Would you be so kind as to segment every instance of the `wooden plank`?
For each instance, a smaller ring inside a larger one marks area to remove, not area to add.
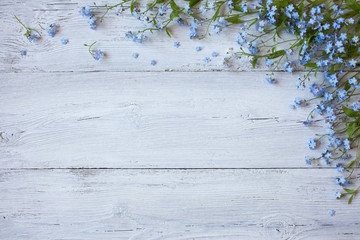
[[[308,154],[316,156],[320,152],[307,150],[306,140],[322,130],[322,122],[316,123],[310,128],[304,127],[301,121],[306,118],[310,108],[302,108],[292,111],[287,107],[296,96],[309,96],[310,93],[296,90],[292,81],[288,80],[288,74],[278,74],[279,85],[269,85],[263,78],[263,73],[175,73],[115,73],[1,74],[0,89],[0,124],[1,128],[0,151],[1,168],[104,167],[129,168],[265,168],[305,167],[303,157]]]
[[[332,180],[336,175],[336,171],[330,169],[256,170],[96,170],[36,170],[0,171],[0,239],[138,239],[356,239],[360,238],[359,218],[360,210],[360,201],[355,201],[349,207],[345,201],[333,198],[334,192],[338,189]],[[329,209],[336,209],[336,215],[331,218],[328,214]]]
[[[2,0],[0,4],[0,18],[2,27],[0,31],[0,41],[4,44],[0,45],[0,72],[31,72],[38,71],[43,72],[66,71],[162,71],[166,70],[179,71],[226,71],[218,62],[226,55],[226,48],[240,49],[236,41],[239,29],[238,25],[227,29],[221,34],[206,38],[200,41],[188,39],[189,28],[176,26],[171,31],[174,38],[169,38],[165,32],[149,34],[150,40],[142,45],[125,39],[125,33],[130,30],[136,30],[143,29],[142,23],[128,14],[123,17],[117,16],[111,11],[95,32],[87,26],[87,21],[78,14],[80,7],[90,3],[88,1],[64,0],[42,0],[30,2],[25,0],[12,1]],[[54,38],[48,37],[43,30],[43,39],[36,43],[31,43],[22,35],[25,31],[13,16],[15,13],[23,22],[29,26],[37,27],[39,23],[45,26],[50,23],[56,23],[60,25],[60,31]],[[84,44],[88,44],[98,40],[96,47],[103,50],[106,54],[106,58],[98,62],[93,60]],[[231,71],[252,71],[252,67],[246,58],[234,61]],[[210,56],[213,51],[219,52],[220,56],[212,59],[210,63],[206,64],[203,59]],[[69,44],[65,46],[61,45],[59,40],[64,37],[69,39]],[[173,47],[173,41],[181,41],[181,48]],[[28,52],[26,57],[20,56],[19,51],[24,49]],[[140,55],[138,59],[134,59],[130,56],[137,51]],[[154,59],[159,63],[155,66],[150,66],[150,61]],[[199,52],[195,51],[196,46],[202,46],[203,50]],[[264,63],[255,70],[264,70]]]

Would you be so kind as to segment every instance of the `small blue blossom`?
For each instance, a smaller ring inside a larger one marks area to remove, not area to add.
[[[139,56],[139,54],[137,53],[133,53],[132,56],[133,58],[137,59]]]
[[[333,100],[333,94],[326,92],[325,91],[324,97],[326,102],[328,102],[332,100]]]
[[[347,181],[346,180],[344,176],[343,176],[339,178],[339,183],[342,184],[346,184]]]
[[[37,40],[41,37],[37,34],[36,34],[30,33],[32,34],[27,34],[26,36],[29,41],[32,42],[38,41]]]
[[[329,214],[330,216],[334,216],[335,214],[335,210],[329,210]]]
[[[202,47],[198,46],[194,49],[198,52],[202,50]]]
[[[101,50],[97,49],[95,50],[90,51],[92,52],[92,54],[93,58],[98,61],[99,60],[103,58],[104,56],[104,54]]]
[[[337,167],[337,171],[339,172],[343,172],[344,171],[344,167],[340,165],[341,166]]]
[[[324,89],[319,86],[315,84],[311,84],[313,85],[310,87],[310,92],[313,93],[314,96],[317,97],[323,95],[324,91]]]
[[[68,39],[64,38],[61,39],[61,44],[66,45],[68,43]]]
[[[311,125],[310,124],[313,122],[311,120],[307,120],[303,122],[303,125],[307,127]]]
[[[58,29],[56,25],[54,24],[49,24],[46,28],[46,30],[49,36],[54,37],[55,35],[58,31]]]
[[[357,63],[357,61],[353,59],[352,58],[349,62],[350,67],[355,68]]]
[[[290,103],[289,107],[292,111],[293,110],[295,109],[295,105],[291,104]]]
[[[302,99],[298,97],[294,99],[294,103],[295,103],[297,107],[301,107],[302,104],[304,100],[302,100]]]
[[[335,195],[336,198],[339,199],[341,198],[342,194],[340,192],[336,192]]]
[[[206,57],[202,60],[206,63],[208,63],[212,60],[208,57]]]
[[[348,80],[349,84],[353,85],[357,85],[357,80],[354,76],[353,78],[351,78]]]
[[[350,150],[351,149],[350,142],[348,139],[345,139],[343,142],[343,143],[345,147],[345,149]]]
[[[312,161],[310,157],[309,156],[305,156],[305,162],[307,165],[311,165],[312,163]]]
[[[271,84],[275,84],[276,82],[276,80],[274,78],[270,77],[266,77],[267,82]]]
[[[217,57],[218,55],[218,53],[214,51],[214,53],[213,51],[211,55],[213,56],[211,57]]]
[[[153,65],[153,66],[157,64],[157,61],[155,60],[151,60],[151,65]]]
[[[20,53],[21,56],[26,56],[26,50],[21,50]]]
[[[174,42],[174,47],[179,48],[180,46],[180,42]]]
[[[337,95],[339,100],[341,101],[346,99],[347,97],[347,91],[344,89],[343,89],[339,91]]]
[[[356,112],[358,112],[360,108],[360,103],[358,102],[354,102],[352,105],[352,110]]]
[[[315,138],[310,138],[307,143],[309,148],[309,149],[314,150],[315,149],[317,145],[315,140],[313,139]]]

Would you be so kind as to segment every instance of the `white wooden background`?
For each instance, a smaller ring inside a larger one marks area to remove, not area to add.
[[[124,39],[124,32],[140,27],[139,22],[128,16],[120,17],[110,14],[96,31],[89,30],[86,21],[77,12],[80,7],[93,1],[58,0],[18,1],[1,0],[0,7],[0,232],[0,239],[246,239],[360,239],[360,200],[356,199],[349,207],[345,200],[335,200],[334,193],[339,190],[332,180],[339,175],[332,167],[305,167],[304,158],[309,152],[305,144],[307,139],[322,130],[322,122],[317,122],[310,129],[301,125],[310,109],[289,110],[288,106],[296,96],[309,96],[308,91],[300,92],[294,88],[295,74],[277,73],[278,85],[265,84],[265,70],[260,67],[254,71],[245,60],[238,61],[230,70],[223,70],[217,63],[227,47],[235,46],[235,33],[227,32],[201,41],[189,40],[186,35],[188,30],[176,28],[173,39],[169,39],[165,34],[155,34],[147,44],[139,45]],[[22,36],[24,29],[13,18],[14,13],[29,26],[45,25],[53,22],[60,25],[60,31],[53,39],[45,35],[38,43],[30,43]],[[107,57],[99,62],[93,60],[83,45],[96,40]],[[207,65],[201,60],[216,50],[221,55]],[[69,44],[64,46],[59,43],[62,37],[69,38]],[[181,48],[175,49],[172,44],[176,40],[181,42]],[[337,210],[334,218],[327,215],[330,209]],[[130,56],[134,52],[141,54],[136,61]],[[23,48],[29,53],[22,58],[19,53]],[[156,66],[149,65],[152,59],[159,61]],[[203,50],[197,54],[195,46],[202,46]]]

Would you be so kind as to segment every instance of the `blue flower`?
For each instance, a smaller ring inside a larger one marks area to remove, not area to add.
[[[148,39],[146,35],[142,32],[134,33],[130,31],[128,31],[125,35],[126,38],[138,43],[142,43]]]
[[[180,46],[180,42],[174,42],[174,47],[179,48]]]
[[[202,47],[198,46],[194,49],[198,52],[202,50]]]
[[[327,92],[326,91],[324,95],[325,101],[329,102],[329,101],[333,100],[333,94]]]
[[[351,149],[350,142],[348,139],[345,139],[343,142],[343,143],[345,147],[345,149],[350,150]]]
[[[309,148],[312,150],[314,150],[316,147],[316,140],[315,142],[314,138],[310,138],[307,143]]]
[[[357,80],[354,76],[353,78],[351,78],[348,80],[349,84],[353,85],[357,85]]]
[[[199,9],[200,13],[203,15],[205,15],[207,11],[206,6],[205,5],[201,5]]]
[[[313,85],[310,87],[310,92],[313,93],[314,96],[317,97],[323,95],[324,91],[324,89],[319,86],[315,84],[311,84]]]
[[[312,163],[312,161],[310,157],[309,156],[305,156],[305,162],[307,165],[311,165]]]
[[[336,133],[335,132],[333,129],[329,128],[325,130],[325,133],[328,135],[332,136]]]
[[[289,106],[290,109],[294,110],[295,109],[295,105],[291,104]]]
[[[88,18],[88,22],[91,29],[95,30],[97,27],[96,23],[97,19],[96,18],[91,10],[91,8],[88,4],[87,6],[83,7],[79,10],[80,15],[81,15]],[[118,14],[118,9],[116,12],[117,16]]]
[[[104,54],[101,50],[97,49],[96,50],[92,50],[92,55],[94,59],[98,61],[99,60],[103,58],[104,56]]]
[[[66,45],[68,43],[68,39],[64,38],[61,39],[61,44]]]
[[[342,184],[346,184],[347,182],[344,176],[343,176],[339,178],[339,183]]]
[[[353,42],[356,43],[359,41],[359,37],[358,36],[354,36],[352,39]]]
[[[218,55],[218,53],[214,51],[214,53],[213,51],[211,55],[213,56],[211,57],[217,57]]]
[[[206,57],[202,60],[206,63],[208,63],[212,60],[208,57]]]
[[[352,58],[349,62],[350,67],[351,67],[355,68],[357,63],[357,61],[353,59]]]
[[[271,77],[267,77],[266,79],[268,83],[273,84],[277,83],[276,82],[276,80],[275,79]]]
[[[54,24],[49,24],[46,28],[46,30],[49,36],[54,37],[55,35],[58,31],[58,29],[56,25]]]
[[[308,127],[308,125],[309,127],[312,122],[311,120],[307,120],[303,122],[304,126]]]
[[[20,53],[21,56],[26,56],[26,50],[21,50]]]
[[[153,65],[153,66],[157,64],[157,61],[155,60],[151,60],[151,65]]]
[[[300,89],[304,89],[305,87],[305,85],[304,80],[303,82],[299,76],[296,80],[296,88]]]
[[[335,214],[335,210],[329,210],[329,214],[330,216],[334,216]]]
[[[34,42],[38,40],[40,37],[39,35],[31,33],[32,34],[28,34],[26,35],[27,39],[31,42]]]
[[[298,97],[294,99],[294,104],[295,102],[296,106],[301,107],[301,105],[303,102],[304,101],[300,98]]]
[[[358,112],[360,108],[360,103],[358,102],[354,102],[352,105],[352,110]]]
[[[335,195],[336,198],[339,199],[341,198],[342,194],[340,192],[336,192]]]
[[[341,166],[337,167],[337,171],[339,172],[343,172],[344,171],[344,167],[340,165]]]
[[[344,89],[343,89],[339,91],[337,95],[339,100],[341,101],[346,99],[347,97],[347,91]]]
[[[133,53],[132,56],[133,58],[137,59],[139,56],[139,54],[137,53]]]
[[[116,10],[115,9],[115,14],[119,16],[122,16],[124,11],[126,10],[121,6],[118,6]]]

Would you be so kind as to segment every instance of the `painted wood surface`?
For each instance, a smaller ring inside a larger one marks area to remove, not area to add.
[[[301,121],[306,119],[308,109],[289,110],[288,105],[299,92],[285,74],[279,74],[279,86],[268,85],[263,78],[263,73],[174,73],[60,73],[2,74],[0,101],[1,123],[0,158],[2,162],[1,168],[25,167],[27,168],[90,167],[141,168],[147,167],[168,168],[260,168],[304,167],[304,156],[310,152],[306,146],[306,139],[322,129],[322,123],[316,123],[310,128],[304,127]]]
[[[144,28],[141,22],[128,14],[121,16],[116,16],[113,11],[108,14],[96,31],[90,29],[87,23],[87,19],[81,17],[78,12],[81,7],[93,3],[89,1],[82,1],[70,0],[62,1],[54,0],[48,1],[44,0],[32,1],[23,0],[18,1],[14,10],[14,2],[10,0],[1,0],[0,19],[3,23],[4,28],[0,29],[0,41],[4,43],[0,48],[0,72],[52,72],[75,71],[213,71],[254,71],[254,70],[246,57],[234,62],[230,69],[225,69],[218,63],[226,55],[226,49],[231,48],[238,49],[237,37],[240,30],[238,26],[228,28],[221,34],[199,40],[193,40],[188,37],[189,31],[188,27],[173,26],[171,32],[174,36],[170,39],[165,32],[148,34],[150,40],[142,44],[137,44],[124,38],[127,31],[139,30]],[[59,33],[53,38],[45,36],[36,43],[31,43],[21,35],[25,31],[12,15],[16,14],[27,25],[37,27],[39,23],[45,26],[50,23],[59,23]],[[90,44],[95,41],[99,42],[94,46],[103,50],[106,55],[105,60],[98,62],[93,61],[83,44]],[[213,51],[217,51],[220,55],[207,64],[202,60],[206,57],[210,57]],[[28,53],[26,58],[21,57],[18,52],[23,49],[27,49]],[[63,37],[68,38],[70,42],[65,46],[61,45],[60,41]],[[264,64],[259,64],[255,71],[266,71]],[[130,56],[135,52],[139,52],[139,58],[135,60]],[[174,41],[180,41],[181,46],[176,49],[173,45]],[[96,1],[98,5],[116,1]],[[154,67],[149,63],[154,59],[159,63]],[[198,52],[194,49],[199,45],[204,49]],[[179,6],[185,5],[185,1],[180,1]]]
[[[32,170],[0,171],[0,189],[1,193],[0,206],[0,231],[1,239],[360,239],[359,223],[354,217],[360,214],[359,201],[355,201],[350,207],[343,201],[332,201],[334,186],[331,182],[333,170],[318,169],[266,170],[262,169],[214,170],[110,170],[91,169],[73,170]],[[328,209],[335,207],[338,211],[336,217],[328,217]]]
[[[310,108],[289,111],[288,106],[296,96],[309,97],[309,92],[295,90],[294,80],[301,72],[292,74],[276,73],[277,85],[268,85],[265,81],[266,69],[261,66],[254,70],[244,58],[228,69],[224,69],[217,64],[227,48],[236,46],[237,28],[201,41],[187,39],[187,28],[176,28],[171,39],[164,34],[155,34],[144,46],[125,40],[125,31],[141,28],[141,23],[127,15],[120,17],[110,14],[95,32],[89,29],[85,20],[78,15],[78,9],[91,1],[60,0],[18,1],[2,0],[0,4],[0,143],[0,239],[10,240],[25,239],[227,239],[359,239],[359,202],[357,198],[349,207],[344,200],[335,200],[334,193],[340,189],[332,181],[339,176],[336,170],[321,165],[311,168],[304,166],[304,155],[315,155],[319,152],[307,150],[305,143],[308,138],[321,132],[323,123],[316,120],[311,128],[302,126]],[[30,43],[22,36],[23,30],[14,18],[14,13],[29,26],[58,22],[61,31],[53,38],[45,36],[37,43]],[[98,41],[97,47],[106,53],[106,58],[99,62],[93,61],[83,44]],[[213,51],[219,52],[221,56],[206,64],[201,60]],[[59,43],[62,37],[69,38],[69,44],[64,46]],[[173,47],[174,40],[182,42],[179,50]],[[335,217],[327,216],[330,209],[337,210]],[[141,55],[137,60],[130,57],[134,51]],[[29,53],[22,58],[19,53],[23,48]],[[152,59],[159,61],[156,66],[149,65]],[[203,50],[197,54],[195,46],[202,46]],[[96,1],[100,5],[108,1]]]

